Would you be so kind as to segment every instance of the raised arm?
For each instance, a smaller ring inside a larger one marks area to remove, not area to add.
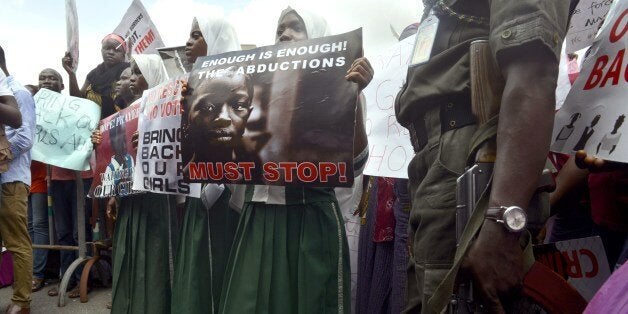
[[[62,65],[68,74],[69,77],[70,95],[76,97],[85,98],[86,96],[87,87],[90,85],[86,78],[83,87],[79,89],[76,74],[73,70],[71,65],[73,61],[71,56],[69,52],[66,52],[65,56],[62,59]]]
[[[373,79],[374,71],[367,58],[362,57],[355,60],[347,72],[345,78],[349,81],[357,83],[361,92],[369,83]],[[356,122],[354,130],[354,157],[356,157],[367,147],[368,143],[367,137],[364,124],[364,115],[362,106],[363,98],[361,95],[358,99],[358,106],[356,112]]]

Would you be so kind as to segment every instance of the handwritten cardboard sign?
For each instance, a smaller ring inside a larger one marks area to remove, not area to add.
[[[366,129],[369,145],[369,158],[364,173],[370,175],[400,178],[407,178],[407,167],[414,154],[411,144],[408,130],[398,123],[395,116],[394,104],[395,98],[405,80],[415,39],[415,36],[410,36],[386,50],[368,58],[375,70],[374,78],[363,92],[366,99],[367,108]]]
[[[567,53],[572,53],[589,46],[593,43],[595,36],[607,13],[613,1],[614,0],[580,0],[573,13],[570,22],[569,28],[566,37],[566,49]]]
[[[32,153],[32,159],[56,166],[74,170],[89,170],[88,160],[92,150],[92,145],[90,137],[92,132],[97,127],[100,116],[100,106],[89,100],[65,95],[46,89],[41,89],[34,97],[36,104],[36,131]]]

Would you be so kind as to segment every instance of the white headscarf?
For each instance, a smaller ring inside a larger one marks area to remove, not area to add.
[[[221,17],[213,17],[209,19],[197,16],[193,19],[198,23],[199,28],[208,47],[207,52],[207,56],[233,51],[241,50],[237,35],[233,26]]]
[[[168,80],[168,76],[164,66],[163,61],[159,55],[153,54],[138,54],[131,57],[136,63],[148,85],[148,88],[152,88]]]
[[[306,10],[299,8],[298,10],[289,6],[283,10],[280,16],[278,21],[278,25],[280,24],[285,15],[292,12],[296,13],[303,21],[305,26],[308,39],[330,36],[331,32],[327,23],[325,19],[321,17]]]

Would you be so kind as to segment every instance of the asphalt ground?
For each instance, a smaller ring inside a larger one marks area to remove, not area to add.
[[[48,283],[43,289],[32,294],[31,309],[30,313],[37,314],[42,313],[97,313],[111,313],[106,307],[107,302],[111,300],[111,288],[93,288],[89,294],[89,301],[86,303],[81,303],[79,299],[71,299],[66,296],[65,307],[57,307],[58,297],[49,297],[46,292],[58,283]],[[0,314],[4,312],[11,301],[12,293],[12,288],[9,286],[0,289]]]

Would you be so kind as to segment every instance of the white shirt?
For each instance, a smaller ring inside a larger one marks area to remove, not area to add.
[[[13,96],[13,94],[8,85],[7,78],[3,71],[1,69],[0,71],[0,96]]]

